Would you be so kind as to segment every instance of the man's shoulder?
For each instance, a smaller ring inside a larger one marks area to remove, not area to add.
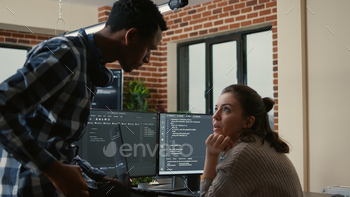
[[[74,37],[57,36],[43,41],[34,47],[32,49],[29,53],[29,55],[32,54],[36,54],[40,53],[44,51],[50,50],[51,53],[55,53],[52,51],[58,51],[56,50],[63,51],[71,51],[76,54],[79,53],[83,53],[83,52],[86,48],[86,44],[83,38],[78,36]]]
[[[59,36],[46,40],[46,44],[52,44],[65,45],[72,48],[74,47],[77,48],[85,48],[86,44],[83,38],[79,36],[71,36],[67,37],[63,36]]]

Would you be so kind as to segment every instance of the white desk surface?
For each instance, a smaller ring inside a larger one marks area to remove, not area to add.
[[[334,195],[336,194],[328,194],[322,193],[308,192],[303,192],[304,196],[305,197],[330,197]]]

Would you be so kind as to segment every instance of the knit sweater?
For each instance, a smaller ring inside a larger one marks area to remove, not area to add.
[[[256,141],[247,143],[243,142],[238,143],[228,151],[224,159],[216,168],[217,176],[213,179],[206,179],[201,181],[201,197],[208,196],[212,197],[216,196],[225,197],[223,196],[246,197],[301,197],[303,196],[301,187],[297,173],[293,165],[284,153],[279,153],[267,142],[262,143],[260,138],[256,138]]]

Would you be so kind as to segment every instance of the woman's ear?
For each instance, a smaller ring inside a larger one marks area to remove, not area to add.
[[[130,43],[135,37],[137,33],[137,29],[133,28],[131,28],[127,30],[125,34],[125,44],[127,45],[131,44]]]
[[[247,116],[246,123],[246,128],[251,128],[255,122],[255,117],[253,116],[249,116],[248,118]]]

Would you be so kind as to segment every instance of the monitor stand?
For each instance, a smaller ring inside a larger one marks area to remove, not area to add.
[[[187,185],[186,190],[176,191],[170,193],[177,196],[194,197],[199,197],[200,195],[200,175],[187,175]]]
[[[187,175],[187,185],[188,189],[192,191],[196,191],[200,190],[200,175]]]
[[[200,188],[200,175],[189,175],[191,176],[187,176],[187,184],[184,184],[184,182],[182,178],[178,176],[170,176],[166,177],[162,176],[160,177],[156,177],[157,181],[158,181],[159,185],[157,185],[151,186],[147,189],[153,191],[162,195],[171,195],[189,197],[199,197],[200,195],[199,186]]]
[[[157,179],[158,185],[150,185],[148,189],[150,190],[157,191],[173,191],[182,190],[186,189],[186,187],[183,180],[178,176],[156,176],[158,177],[154,177]]]

